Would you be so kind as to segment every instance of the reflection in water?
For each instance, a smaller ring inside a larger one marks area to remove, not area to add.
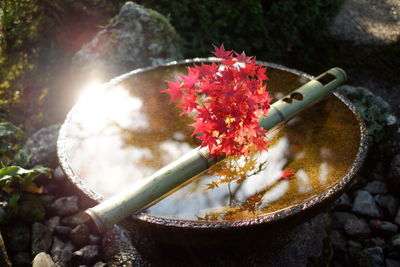
[[[233,159],[228,158],[196,177],[188,184],[144,212],[148,214],[170,218],[212,220],[232,220],[253,217],[295,205],[314,195],[324,191],[346,173],[356,155],[360,138],[358,124],[353,115],[339,100],[331,96],[326,100],[304,111],[281,127],[269,132],[270,150],[255,154],[248,158]],[[107,198],[121,191],[136,181],[143,179],[197,146],[192,137],[191,119],[185,116],[179,116],[181,111],[173,105],[168,105],[169,96],[159,92],[165,89],[165,80],[172,80],[176,74],[182,72],[183,68],[170,66],[135,75],[108,89],[99,88],[80,102],[70,117],[67,133],[66,150],[70,164],[76,174],[92,189]],[[284,95],[306,82],[292,74],[269,68],[269,88],[273,90],[273,95]],[[296,169],[295,178],[290,180],[280,180],[282,170],[287,168]]]

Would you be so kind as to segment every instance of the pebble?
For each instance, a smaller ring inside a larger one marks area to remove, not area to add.
[[[99,236],[90,234],[89,237],[89,244],[94,245],[99,245],[101,241],[101,237]]]
[[[380,194],[385,194],[388,192],[386,184],[384,182],[377,180],[373,180],[375,181],[370,182],[366,185],[364,189],[369,192],[369,193],[373,195]]]
[[[32,256],[34,256],[41,252],[48,252],[51,247],[53,238],[52,232],[43,224],[38,222],[34,222],[32,226],[32,239],[31,250]]]
[[[351,236],[359,237],[363,237],[368,236],[371,232],[370,228],[369,228],[367,223],[365,219],[359,218],[355,218],[357,219],[350,219],[345,222],[344,227],[346,233]]]
[[[33,260],[32,263],[32,267],[54,267],[56,266],[50,255],[44,252],[40,252],[42,253],[37,254]]]
[[[375,199],[375,201],[379,206],[387,218],[391,219],[395,218],[397,210],[399,206],[399,201],[394,196],[388,195],[376,195],[374,199]]]
[[[393,191],[395,195],[400,195],[400,178],[399,180],[400,174],[400,154],[396,154],[398,155],[394,156],[391,162],[389,169],[387,178],[388,184],[390,187],[391,191]]]
[[[334,206],[335,210],[339,211],[340,210],[347,211],[351,211],[352,206],[352,202],[349,196],[345,193],[344,193],[335,201]]]
[[[386,221],[382,221],[374,219],[369,221],[369,225],[376,233],[385,237],[389,237],[397,233],[398,229],[398,226],[390,222]]]
[[[330,240],[332,244],[336,246],[344,249],[346,246],[346,240],[342,234],[338,231],[336,230],[332,230],[330,234]]]
[[[54,232],[56,227],[60,225],[60,220],[62,219],[58,216],[53,216],[55,217],[52,217],[46,221],[46,225],[49,230],[53,233]]]
[[[72,229],[71,227],[59,225],[55,227],[55,233],[60,237],[64,239],[68,238],[70,233]]]
[[[370,258],[366,255],[366,253],[358,248],[354,247],[349,247],[347,251],[351,262],[351,266],[371,266],[371,262]],[[347,263],[345,266],[349,266]]]
[[[66,177],[63,171],[59,165],[54,171],[53,174],[53,178],[55,181],[59,181],[62,182],[66,180]]]
[[[39,200],[43,205],[46,210],[50,210],[54,202],[54,200],[57,198],[53,195],[39,195],[38,198]]]
[[[76,196],[71,196],[67,197],[61,197],[55,200],[53,204],[51,205],[52,209],[56,214],[60,216],[64,216],[71,215],[79,211],[78,201],[78,197]]]
[[[367,248],[362,251],[369,257],[371,262],[373,266],[385,266],[385,261],[383,249],[380,247],[374,247],[370,248]]]
[[[106,263],[99,261],[101,262],[97,262],[97,263],[92,266],[94,267],[105,267],[108,265]]]
[[[391,238],[390,243],[391,248],[395,250],[399,250],[400,252],[400,234],[397,234],[395,235]]]
[[[8,248],[9,248],[11,252],[20,252],[27,251],[30,245],[30,240],[31,236],[30,232],[30,228],[29,226],[25,224],[20,222],[16,222],[16,223],[12,225],[9,233],[6,233],[6,236],[9,237],[7,241],[8,241]]]
[[[353,240],[349,240],[347,243],[347,245],[350,247],[352,247],[361,248],[359,249],[363,248],[362,244],[358,242]]]
[[[85,264],[91,265],[98,260],[99,256],[100,256],[99,251],[99,246],[97,245],[86,245],[79,250],[74,252],[73,255],[73,260],[81,262]]]
[[[383,249],[387,248],[386,247],[386,243],[384,239],[380,237],[373,237],[375,238],[366,239],[364,242],[364,246],[368,248],[373,247],[381,247]]]
[[[397,212],[397,214],[395,218],[395,224],[396,222],[399,226],[400,224],[400,207]]]
[[[370,193],[364,190],[360,190],[356,192],[355,201],[354,199],[352,210],[356,213],[360,215],[363,215],[375,218],[380,218],[381,214],[377,205],[376,204],[374,199]]]
[[[346,221],[351,219],[355,219],[359,218],[355,215],[351,213],[347,212],[333,212],[332,215],[332,220],[331,225],[333,229],[343,229]]]
[[[55,237],[54,237],[53,241],[53,245],[51,249],[51,254],[52,258],[56,263],[57,265],[64,266],[69,266],[68,264],[72,258],[72,254],[75,249],[74,245],[70,242],[65,242],[60,239],[61,238]]]
[[[66,217],[62,218],[61,222],[64,226],[65,225],[72,227],[75,227],[81,224],[83,224],[87,222],[88,220],[88,218],[84,216],[82,212],[80,212],[73,215]]]
[[[69,237],[72,243],[78,247],[81,247],[87,244],[88,244],[90,231],[89,230],[88,226],[85,224],[81,224],[72,229],[69,235]]]

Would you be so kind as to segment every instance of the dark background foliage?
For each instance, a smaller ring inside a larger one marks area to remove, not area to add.
[[[201,1],[142,0],[137,2],[147,7],[154,9],[167,17],[181,37],[182,52],[186,58],[210,56],[211,45],[224,43],[226,48],[240,51],[245,50],[248,55],[255,56],[260,60],[275,62],[315,74],[335,65],[340,66],[351,72],[356,79],[365,79],[365,74],[359,75],[360,68],[368,68],[373,74],[395,81],[399,78],[387,69],[397,69],[399,64],[391,55],[400,53],[399,41],[389,46],[360,48],[348,43],[337,40],[328,35],[328,28],[344,0],[291,1],[293,0]],[[121,0],[80,0],[3,0],[0,4],[0,113],[3,119],[8,119],[30,132],[46,124],[62,121],[67,110],[63,108],[50,114],[46,110],[60,102],[60,91],[68,87],[67,75],[70,71],[70,61],[75,52],[117,13],[125,1]]]

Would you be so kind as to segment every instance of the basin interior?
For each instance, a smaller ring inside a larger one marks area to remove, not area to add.
[[[284,124],[268,132],[270,141],[269,150],[256,153],[248,158],[226,159],[193,179],[188,183],[143,212],[148,215],[172,219],[229,221],[252,218],[295,206],[325,191],[340,181],[352,167],[359,149],[361,136],[359,122],[352,112],[342,101],[332,94],[325,99],[302,112]],[[70,113],[66,124],[64,145],[67,161],[75,176],[96,193],[90,197],[107,199],[134,183],[143,179],[197,146],[195,137],[191,136],[193,129],[189,124],[194,121],[188,116],[178,116],[182,111],[173,104],[169,104],[169,95],[159,92],[167,88],[165,80],[173,80],[177,74],[185,72],[185,64],[160,67],[128,76],[109,88],[98,88],[86,94]],[[270,67],[267,72],[269,79],[267,87],[275,101],[308,81],[306,77],[276,68]],[[281,179],[283,169],[293,169],[295,174],[291,180]]]

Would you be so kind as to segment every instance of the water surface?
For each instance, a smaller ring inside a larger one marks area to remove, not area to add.
[[[188,184],[144,212],[148,214],[161,217],[197,220],[231,220],[256,217],[264,213],[272,212],[298,204],[315,195],[321,193],[331,186],[349,170],[358,151],[360,134],[358,122],[350,110],[339,100],[332,95],[325,100],[302,112],[285,124],[272,130],[268,133],[271,143],[268,151],[257,153],[248,158],[233,159],[228,158],[196,177]],[[148,176],[198,145],[192,135],[191,118],[179,115],[182,111],[174,105],[169,105],[169,95],[159,92],[166,89],[166,80],[173,80],[176,74],[184,71],[183,66],[169,66],[132,76],[110,89],[99,89],[83,98],[71,116],[71,122],[67,130],[66,151],[72,170],[93,190],[106,198],[118,193],[133,183]],[[268,88],[276,100],[305,83],[306,79],[285,71],[269,68],[268,73],[269,79]],[[287,168],[295,169],[295,177],[290,180],[280,179],[282,171]]]

